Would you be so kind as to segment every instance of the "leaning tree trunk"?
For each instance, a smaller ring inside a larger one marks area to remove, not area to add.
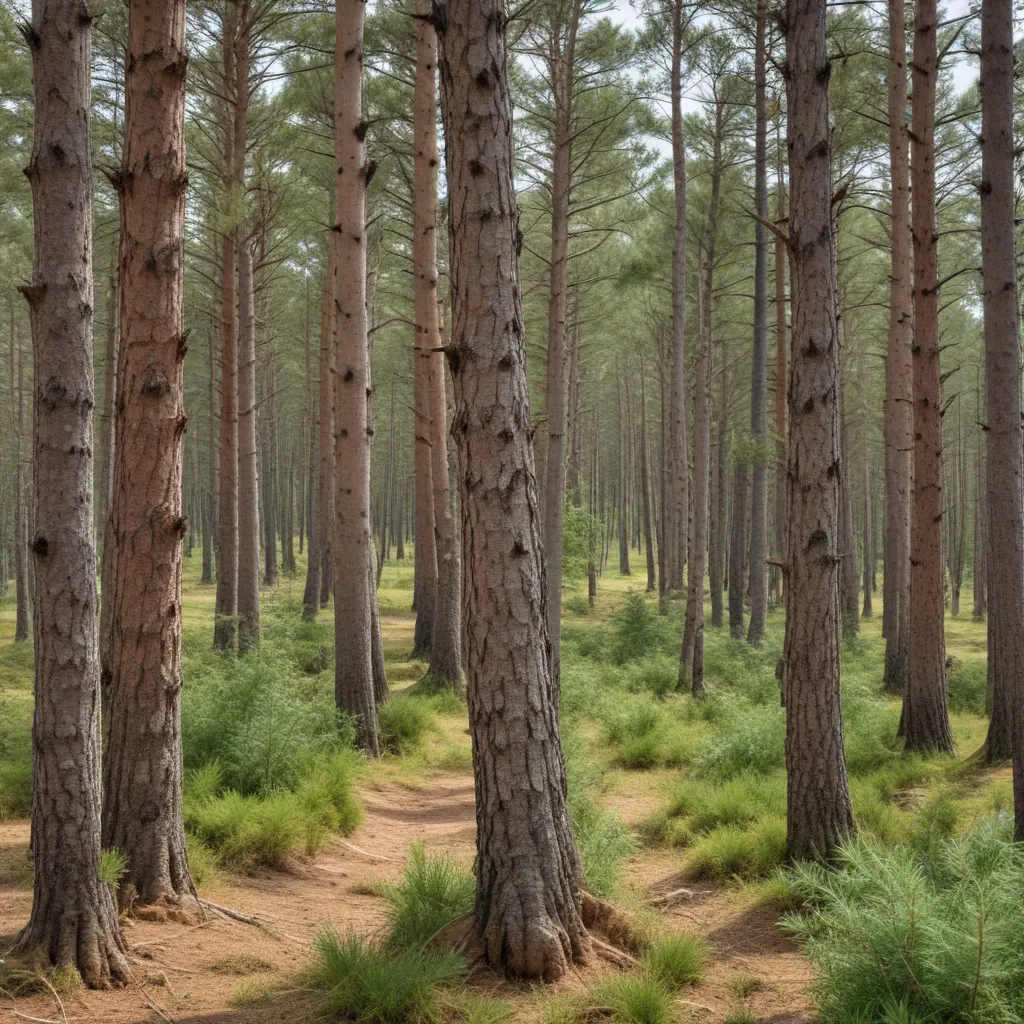
[[[854,828],[844,755],[840,684],[839,482],[835,470],[840,458],[838,393],[840,366],[837,302],[832,271],[834,240],[831,221],[830,142],[825,0],[789,0],[786,12],[786,35],[790,181],[790,233],[792,260],[792,345],[789,398],[786,623],[782,687],[786,711],[787,821],[788,857],[828,859]]]
[[[119,288],[123,349],[111,513],[115,552],[111,698],[105,756],[102,844],[122,851],[129,863],[117,895],[122,906],[157,903],[199,909],[187,862],[183,816],[180,704],[182,683],[181,636],[182,543],[186,527],[182,498],[184,411],[184,202],[187,183],[184,134],[185,94],[185,0],[132,0],[129,9],[125,136],[122,170]]]
[[[512,112],[502,0],[447,0],[440,30],[442,99],[445,116],[453,318],[450,358],[456,401],[453,431],[459,448],[462,488],[463,558],[467,569],[464,602],[470,727],[473,744],[477,815],[476,893],[472,942],[493,967],[521,977],[553,980],[564,974],[570,961],[584,961],[590,949],[580,907],[581,868],[567,809],[565,767],[559,736],[557,698],[550,671],[543,563],[525,362],[513,166]]]
[[[987,750],[989,760],[1001,759],[1012,752],[1016,839],[1024,839],[1024,631],[1024,516],[1021,369],[1015,257],[1013,99],[1013,6],[1011,0],[986,0],[982,7],[982,164],[981,213],[987,406],[987,502],[990,551],[994,554],[988,567],[988,585],[990,589],[989,642],[993,703]]]
[[[337,173],[337,223],[332,240],[336,250],[334,291],[337,315],[334,409],[336,420],[334,554],[335,620],[335,697],[338,708],[355,718],[359,745],[370,756],[378,755],[378,739],[372,668],[372,611],[369,578],[371,534],[370,467],[369,371],[366,292],[365,195],[371,168],[365,161],[365,123],[362,118],[363,26],[366,6],[364,0],[341,0],[337,3],[334,98],[334,142]]]
[[[88,986],[98,988],[127,982],[130,971],[111,890],[100,878],[100,819],[99,670],[96,625],[97,591],[93,519],[92,414],[94,398],[91,333],[92,273],[90,110],[91,13],[81,0],[34,0],[31,24],[25,28],[32,57],[35,99],[33,151],[26,172],[32,187],[35,249],[32,284],[23,289],[31,310],[36,388],[35,392],[33,553],[35,568],[35,700],[33,726],[32,856],[34,869],[31,919],[20,935],[14,952],[57,968],[74,967]]]
[[[688,532],[689,483],[685,341],[686,301],[686,251],[687,243],[686,158],[682,104],[682,71],[684,0],[673,0],[672,16],[671,103],[675,218],[671,272],[672,324],[669,401],[669,427],[665,505],[665,571],[662,576],[666,594],[682,592]]]
[[[937,12],[935,0],[916,0],[913,67],[912,131],[912,162],[914,297],[913,392],[914,431],[910,569],[911,580],[909,665],[902,726],[908,750],[952,752],[953,746],[948,715],[945,664],[942,537],[942,438],[940,350],[939,342],[937,233],[935,218],[935,104],[937,69]]]
[[[905,0],[889,0],[889,126],[891,213],[892,221],[888,343],[886,359],[885,433],[885,551],[883,585],[883,634],[886,640],[884,687],[889,692],[903,694],[906,688],[909,656],[911,495],[913,468],[913,370],[912,365],[913,301],[909,175],[909,146],[906,118],[907,77],[906,62]]]
[[[752,467],[750,506],[749,589],[751,608],[746,642],[758,648],[763,641],[767,606],[767,507],[768,503],[767,420],[767,368],[768,346],[767,310],[767,237],[765,225],[768,216],[767,187],[766,43],[765,38],[766,3],[760,0],[757,5],[755,59],[755,205],[757,216],[755,223],[754,318],[752,356],[751,435],[755,449]]]

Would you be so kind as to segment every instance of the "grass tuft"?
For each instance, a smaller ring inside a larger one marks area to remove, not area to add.
[[[671,936],[653,944],[645,955],[643,962],[647,974],[656,980],[668,990],[674,992],[700,981],[710,957],[710,949],[702,938],[685,934]]]

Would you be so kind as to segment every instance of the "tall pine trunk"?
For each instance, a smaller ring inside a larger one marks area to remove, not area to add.
[[[238,650],[241,655],[258,646],[260,635],[259,588],[260,584],[259,505],[256,434],[255,327],[252,254],[249,242],[240,231],[237,241],[238,271],[238,461]],[[240,77],[240,88],[245,80]]]
[[[835,470],[840,458],[839,386],[840,344],[832,264],[834,243],[831,214],[830,141],[825,0],[789,0],[786,12],[786,34],[792,273],[792,349],[789,391],[789,448],[788,452],[786,629],[783,659],[783,701],[786,709],[787,853],[790,858],[829,859],[854,828],[844,756],[840,682],[839,536],[840,532],[839,482]]]
[[[982,9],[981,95],[982,103],[982,164],[981,213],[987,408],[987,520],[991,558],[986,575],[991,597],[989,609],[989,654],[993,697],[987,751],[989,761],[1002,759],[1012,752],[1016,839],[1024,839],[1024,631],[1024,498],[1022,494],[1022,429],[1021,366],[1015,256],[1013,98],[1013,9],[1010,0],[987,0]]]
[[[30,920],[19,936],[14,952],[55,968],[74,967],[88,987],[100,988],[127,982],[130,971],[111,890],[100,878],[100,721],[96,565],[93,516],[92,413],[94,402],[91,326],[92,302],[92,160],[89,125],[92,15],[81,0],[33,0],[31,24],[25,29],[32,58],[35,101],[32,155],[26,172],[31,184],[34,219],[34,260],[32,284],[23,288],[31,310],[35,379],[33,534],[31,545],[35,570],[35,681],[34,686],[32,820],[33,901]]]
[[[666,458],[665,529],[664,533],[665,555],[664,590],[666,594],[682,593],[689,521],[689,483],[685,341],[686,303],[686,251],[687,245],[686,156],[682,104],[682,62],[684,43],[684,0],[672,0],[671,127],[674,185],[674,226],[671,279],[672,309],[669,398],[669,432]]]
[[[708,551],[709,471],[711,422],[712,318],[714,267],[716,255],[717,223],[721,199],[722,149],[724,118],[724,100],[719,94],[715,108],[715,131],[712,150],[710,200],[700,245],[699,322],[700,337],[695,372],[693,434],[693,523],[679,680],[681,686],[689,687],[695,696],[704,693],[703,637],[704,623],[704,581]]]
[[[935,103],[937,72],[937,8],[935,0],[916,0],[913,69],[912,122],[912,163],[914,290],[913,396],[914,465],[910,563],[911,584],[909,665],[902,726],[908,750],[951,752],[953,746],[948,715],[945,662],[942,538],[942,465],[941,379],[938,313],[938,265],[935,199]]]
[[[235,646],[238,605],[238,329],[236,305],[236,268],[235,225],[225,227],[222,243],[221,278],[221,392],[218,530],[214,646],[222,650],[233,650]],[[239,139],[237,100],[226,104],[224,149],[226,202],[229,206],[240,199],[242,185],[237,171],[240,165],[244,171],[244,135]],[[222,31],[224,90],[229,97],[233,97],[236,85],[235,62],[236,35],[238,31],[238,5],[226,2]],[[238,154],[239,143],[243,153]]]
[[[334,292],[337,312],[334,413],[336,420],[334,551],[335,625],[335,697],[338,708],[355,718],[359,746],[373,757],[379,751],[372,668],[372,639],[370,497],[370,463],[369,370],[366,291],[365,200],[368,175],[372,173],[365,161],[365,125],[362,115],[363,29],[366,4],[361,0],[337,0],[334,96],[334,139],[337,193],[337,220],[332,241],[336,251]]]
[[[754,325],[752,355],[751,436],[756,450],[752,464],[750,508],[749,591],[751,607],[747,636],[749,645],[759,647],[763,641],[767,606],[767,510],[768,506],[767,415],[768,305],[767,282],[767,237],[765,225],[768,216],[767,185],[766,43],[765,39],[766,3],[759,0],[756,11],[755,54],[755,210]]]
[[[470,728],[473,746],[477,815],[476,897],[471,942],[492,967],[520,977],[552,980],[563,976],[571,960],[586,960],[589,944],[581,915],[581,868],[567,809],[564,759],[559,738],[557,700],[550,669],[540,517],[537,498],[525,361],[513,171],[512,113],[502,0],[447,0],[441,32],[440,81],[445,119],[453,316],[450,358],[456,402],[453,430],[460,456],[463,557],[468,585],[464,597]]]
[[[184,210],[187,179],[185,156],[185,0],[130,0],[125,136],[122,170],[119,288],[123,348],[111,512],[115,558],[111,696],[106,744],[102,835],[104,847],[121,850],[128,865],[117,894],[122,907],[156,903],[197,911],[199,907],[187,862],[182,801],[181,697],[182,681],[181,620],[182,544],[187,525],[182,499],[184,412]]]

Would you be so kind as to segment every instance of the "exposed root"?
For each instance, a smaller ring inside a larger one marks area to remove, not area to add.
[[[583,923],[590,933],[602,936],[610,945],[634,955],[642,953],[649,944],[646,929],[638,919],[618,909],[611,904],[588,893],[581,894]]]
[[[693,899],[695,895],[694,891],[688,888],[680,887],[660,896],[652,897],[649,901],[652,907],[661,908],[671,907],[687,901]]]

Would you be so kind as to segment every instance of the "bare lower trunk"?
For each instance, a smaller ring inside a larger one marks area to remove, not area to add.
[[[184,410],[184,202],[186,178],[184,138],[185,84],[185,1],[133,0],[130,5],[126,95],[126,126],[121,198],[120,317],[124,336],[112,508],[115,555],[112,679],[104,776],[103,843],[128,857],[127,872],[117,893],[122,906],[156,902],[199,909],[186,857],[182,802],[182,757],[180,715],[182,542],[187,526],[182,503],[183,441],[187,419]]]
[[[655,548],[653,532],[653,524],[649,443],[646,409],[646,397],[643,360],[641,356],[640,374],[641,432],[641,449],[640,453],[643,526],[643,532],[647,572],[647,592],[653,592],[657,586],[655,560]]]
[[[742,638],[745,609],[745,558],[747,550],[747,506],[748,484],[746,465],[737,457],[733,470],[733,481],[731,531],[728,556],[728,598],[730,635],[735,639]]]
[[[329,235],[327,264],[323,286],[318,398],[319,458],[319,475],[317,504],[319,525],[320,607],[327,606],[333,584],[333,530],[335,503],[334,412],[334,377],[335,344],[337,313],[334,294],[336,275],[336,247]]]
[[[682,107],[682,63],[684,19],[684,0],[673,0],[672,11],[673,32],[671,74],[671,105],[675,219],[672,260],[672,329],[669,404],[669,439],[666,470],[665,591],[679,593],[683,590],[689,520],[689,484],[685,339],[686,303],[686,156]]]
[[[565,344],[567,281],[576,37],[585,0],[569,0],[565,33],[554,32],[548,64],[554,110],[551,198],[552,204],[547,353],[546,404],[548,440],[543,501],[543,521],[546,574],[548,630],[551,645],[552,675],[555,688],[559,686],[562,594],[563,522],[566,468],[566,418]]]
[[[255,323],[253,301],[253,279],[252,256],[248,241],[241,237],[238,242],[239,322],[238,371],[238,459],[238,650],[241,655],[258,646],[260,637],[259,489],[257,467],[255,361]]]
[[[780,560],[785,560],[786,510],[786,463],[788,352],[786,302],[786,270],[787,254],[784,240],[776,234],[774,241],[775,300],[776,310],[776,354],[775,419],[776,439],[775,448],[776,470],[775,537],[775,550]],[[778,173],[776,207],[776,221],[781,225],[785,217],[785,189],[782,165],[782,146],[778,146]],[[784,573],[776,566],[774,593],[776,602],[781,602],[784,595]]]
[[[336,417],[334,554],[335,594],[335,697],[338,708],[355,718],[359,746],[370,756],[378,755],[378,741],[372,669],[372,603],[368,576],[370,563],[370,440],[373,426],[369,414],[369,372],[366,292],[365,201],[367,179],[362,112],[363,28],[365,12],[364,0],[341,0],[337,3],[334,96],[334,137],[337,191],[337,223],[332,241],[337,253],[334,291],[337,313],[334,409]]]
[[[316,619],[319,606],[321,544],[318,539],[320,532],[320,491],[317,470],[319,461],[320,427],[319,409],[313,405],[311,367],[311,360],[307,344],[306,367],[306,385],[310,395],[310,426],[308,442],[306,481],[306,519],[308,540],[307,557],[307,569],[303,597],[303,620],[312,621]],[[330,313],[325,296],[321,311],[321,335],[329,334]]]
[[[11,389],[15,387],[14,359],[17,353],[17,413],[15,446],[14,543],[16,620],[15,625],[15,642],[20,643],[28,640],[32,633],[32,610],[30,597],[28,547],[29,541],[28,505],[29,495],[24,482],[27,476],[23,467],[23,435],[25,431],[24,398],[24,368],[25,356],[13,330],[13,315],[12,311],[12,350]]]
[[[902,694],[906,689],[909,652],[910,592],[910,520],[913,459],[912,327],[913,307],[910,240],[909,144],[906,123],[907,70],[906,63],[905,0],[889,0],[889,42],[890,46],[889,109],[890,177],[892,215],[889,325],[886,364],[885,432],[885,560],[883,582],[883,634],[886,640],[884,684],[886,691]]]
[[[828,59],[825,34],[826,0],[789,0],[786,12],[786,46],[791,200],[790,233],[792,254],[792,352],[789,391],[789,448],[788,457],[786,630],[783,661],[783,701],[786,709],[787,851],[790,858],[829,859],[854,829],[844,756],[840,690],[839,483],[835,470],[840,458],[839,388],[840,352],[833,273],[828,94]]]
[[[704,620],[704,581],[708,551],[709,475],[711,419],[712,319],[713,289],[718,217],[721,197],[722,151],[725,110],[724,100],[719,94],[715,109],[715,123],[711,167],[711,195],[700,245],[699,316],[700,339],[695,372],[693,430],[693,523],[679,680],[681,686],[689,686],[695,696],[704,692],[703,640]]]
[[[990,550],[993,554],[987,575],[991,594],[989,617],[989,656],[994,694],[988,743],[989,760],[1005,757],[1007,732],[1012,752],[1016,839],[1024,839],[1024,631],[1024,514],[1021,373],[1015,256],[1013,98],[1013,4],[1007,0],[989,0],[982,7],[982,166],[981,211],[987,402],[987,501]]]
[[[714,485],[711,498],[714,510],[709,543],[709,585],[713,627],[720,628],[724,625],[723,591],[726,585],[726,566],[729,472],[728,387],[729,376],[726,347],[723,340],[721,348],[720,384]]]
[[[909,666],[903,720],[906,749],[951,752],[953,745],[948,716],[945,665],[942,537],[942,439],[940,349],[939,345],[937,236],[935,218],[935,100],[937,69],[937,12],[935,0],[916,0],[913,73],[913,162],[914,340],[913,350],[914,466],[910,564],[911,584]]]
[[[33,899],[30,919],[13,952],[39,958],[45,966],[76,968],[87,986],[99,988],[127,982],[129,970],[111,890],[99,879],[100,827],[99,667],[96,634],[96,555],[93,530],[92,414],[94,399],[91,334],[92,280],[90,109],[91,14],[81,0],[35,0],[27,32],[32,58],[35,99],[33,152],[26,172],[32,187],[35,249],[32,284],[23,288],[31,310],[35,377],[33,540],[36,591],[32,823]]]
[[[874,564],[873,517],[873,501],[870,463],[865,452],[864,461],[864,491],[862,537],[863,565],[863,600],[862,617],[871,618],[873,614],[872,601],[872,595]]]
[[[749,592],[751,608],[746,642],[758,648],[763,641],[767,606],[767,519],[768,495],[767,369],[768,347],[767,308],[767,236],[764,224],[768,217],[767,188],[766,42],[765,37],[766,4],[761,0],[757,4],[755,54],[755,204],[758,217],[755,221],[754,322],[753,339],[751,407],[751,435],[755,448],[755,456],[752,464],[750,502]]]
[[[557,698],[550,671],[543,561],[524,356],[523,323],[518,271],[517,218],[512,169],[512,114],[502,0],[448,0],[441,34],[441,84],[445,117],[453,314],[451,364],[456,400],[453,432],[459,448],[462,485],[463,550],[467,587],[464,595],[470,728],[473,744],[477,815],[476,899],[471,943],[493,967],[521,977],[553,980],[564,975],[570,961],[584,961],[590,948],[580,908],[581,868],[568,817],[564,761],[559,738]]]

